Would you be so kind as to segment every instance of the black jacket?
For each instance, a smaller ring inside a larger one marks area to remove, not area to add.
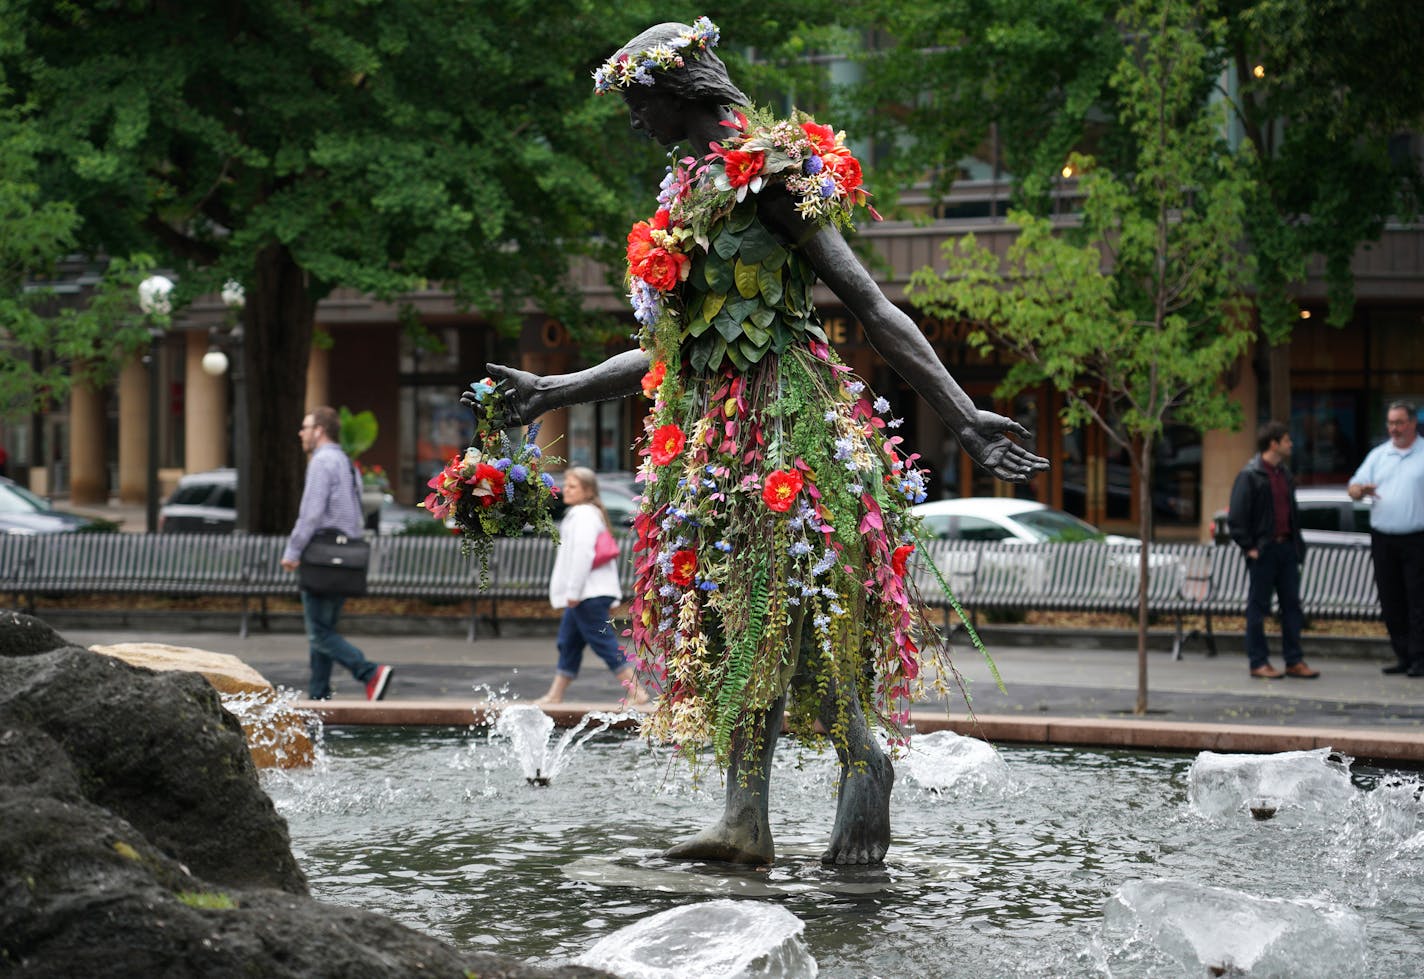
[[[1233,540],[1244,552],[1261,548],[1275,538],[1275,516],[1269,476],[1258,453],[1246,464],[1238,475],[1233,486],[1227,517],[1228,529]],[[1294,478],[1289,469],[1282,466],[1287,482],[1291,510],[1290,525],[1298,561],[1304,563],[1306,547],[1301,533],[1298,508],[1296,502]]]

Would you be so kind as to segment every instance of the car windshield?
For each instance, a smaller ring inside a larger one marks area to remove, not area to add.
[[[1091,525],[1065,512],[1049,509],[1025,511],[1016,515],[1012,518],[1041,541],[1076,541],[1102,538],[1103,534]]]
[[[0,512],[11,513],[23,513],[46,512],[52,509],[46,501],[27,490],[15,484],[9,485],[0,485]]]

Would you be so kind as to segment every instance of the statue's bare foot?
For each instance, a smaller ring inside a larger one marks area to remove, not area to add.
[[[876,745],[875,749],[859,759],[852,769],[843,768],[835,821],[830,842],[821,859],[824,864],[851,865],[877,865],[882,864],[890,842],[889,802],[894,778],[893,766]]]
[[[675,845],[663,854],[667,859],[762,865],[774,862],[774,846],[769,827],[766,823],[754,820],[732,823],[724,820]]]

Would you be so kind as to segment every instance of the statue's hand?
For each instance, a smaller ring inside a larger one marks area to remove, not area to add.
[[[1025,439],[1030,437],[1029,432],[1013,419],[991,412],[980,410],[972,426],[957,433],[963,448],[974,460],[998,478],[1012,482],[1025,482],[1035,474],[1048,468],[1049,462],[1008,438],[1010,434]]]
[[[545,412],[540,405],[537,387],[538,375],[494,363],[487,363],[490,378],[499,383],[505,424],[526,425]],[[472,386],[461,393],[460,402],[475,411],[481,410],[481,401],[474,387],[480,382],[472,382]]]

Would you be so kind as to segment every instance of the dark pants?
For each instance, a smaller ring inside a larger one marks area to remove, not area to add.
[[[1265,631],[1265,622],[1269,614],[1273,594],[1279,598],[1283,658],[1287,666],[1303,661],[1301,634],[1303,626],[1303,616],[1300,600],[1300,569],[1294,544],[1290,541],[1268,543],[1259,550],[1257,559],[1247,559],[1249,584],[1246,612],[1246,649],[1251,670],[1267,665],[1269,654]]]
[[[590,646],[615,674],[628,665],[609,619],[609,612],[613,599],[609,596],[590,598],[564,610],[557,641],[558,657],[556,673],[571,678],[578,676],[585,645]]]
[[[301,595],[306,633],[309,643],[310,671],[309,698],[315,700],[329,699],[332,695],[330,681],[333,660],[349,670],[356,679],[363,684],[370,680],[377,670],[377,664],[368,661],[362,652],[336,632],[337,621],[345,600],[344,596],[320,595],[302,589]]]
[[[1393,650],[1400,664],[1424,670],[1424,532],[1397,534],[1371,532],[1371,552],[1381,609]]]

